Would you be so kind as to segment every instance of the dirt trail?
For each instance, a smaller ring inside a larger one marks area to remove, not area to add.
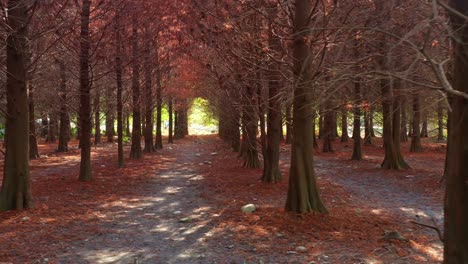
[[[117,204],[102,206],[106,209],[105,222],[98,228],[105,230],[100,234],[68,246],[68,252],[59,256],[60,263],[215,263],[226,256],[230,242],[224,238],[220,241],[216,231],[212,230],[219,215],[208,201],[200,197],[200,181],[203,176],[201,172],[209,167],[210,148],[204,147],[204,152],[198,154],[201,145],[207,144],[201,139],[179,141],[176,145],[166,146],[170,159],[166,160],[167,167],[161,171],[155,172],[157,176],[140,190],[141,198],[128,201],[123,199]],[[108,212],[109,206],[116,207]]]

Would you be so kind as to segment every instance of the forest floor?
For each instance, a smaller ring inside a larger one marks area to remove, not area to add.
[[[441,175],[443,171],[445,144],[433,143],[428,139],[424,143],[424,153],[407,153],[408,145],[403,143],[404,156],[413,169],[401,171],[385,171],[378,168],[383,156],[383,150],[377,138],[374,146],[364,146],[365,161],[351,161],[352,142],[344,143],[334,142],[335,152],[330,154],[316,153],[316,170],[322,197],[329,211],[327,215],[314,214],[300,215],[285,213],[283,208],[287,191],[287,171],[291,146],[283,145],[281,160],[284,179],[280,184],[265,184],[260,182],[261,170],[244,169],[235,154],[214,136],[198,137],[193,136],[177,142],[156,153],[146,154],[142,160],[126,160],[125,169],[116,168],[116,145],[107,143],[92,150],[95,180],[89,182],[78,182],[79,151],[75,148],[68,153],[54,153],[54,145],[40,144],[42,158],[31,162],[35,210],[0,213],[0,263],[439,263],[442,258],[442,245],[435,231],[409,222],[414,221],[441,228],[443,221]],[[254,203],[258,208],[253,214],[243,214],[239,208],[248,203]],[[383,239],[384,233],[396,231],[408,240]]]

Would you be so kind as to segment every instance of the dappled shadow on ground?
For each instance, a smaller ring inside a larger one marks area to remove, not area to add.
[[[215,227],[220,214],[208,200],[200,199],[200,183],[210,159],[196,154],[203,146],[205,140],[192,138],[167,147],[158,153],[145,155],[140,161],[127,160],[125,169],[116,169],[116,149],[110,146],[103,146],[93,149],[93,169],[96,179],[85,183],[77,181],[79,159],[77,150],[64,154],[55,154],[50,152],[47,158],[32,162],[33,191],[36,199],[36,208],[30,211],[1,213],[0,227],[1,237],[0,260],[18,263],[33,262],[90,263],[132,263],[137,260],[141,263],[195,263],[224,257],[228,240],[217,241],[221,235]]]
[[[125,169],[116,169],[116,148],[112,144],[93,148],[93,170],[97,179],[85,183],[77,181],[79,156],[77,149],[65,154],[55,154],[51,151],[42,151],[48,156],[32,162],[33,191],[36,201],[36,209],[22,212],[5,212],[0,214],[0,261],[19,263],[37,262],[82,263],[164,263],[317,263],[436,263],[440,261],[442,249],[435,232],[410,224],[410,219],[430,224],[433,217],[438,225],[442,222],[441,213],[442,190],[438,183],[443,166],[443,147],[431,146],[430,151],[417,154],[404,153],[413,169],[399,172],[388,172],[377,168],[382,156],[382,148],[377,146],[365,147],[366,160],[359,162],[349,161],[351,143],[335,144],[336,152],[332,154],[317,153],[316,166],[321,194],[330,213],[326,215],[313,214],[299,215],[285,213],[283,209],[287,190],[289,154],[289,146],[283,146],[281,160],[284,179],[281,183],[272,185],[260,183],[261,170],[241,169],[241,161],[219,140],[212,136],[190,138],[165,147],[163,151],[146,155],[139,161],[127,160]],[[385,231],[399,231],[408,241],[382,240]],[[252,214],[241,214],[240,207],[249,203],[258,204],[258,210]],[[305,252],[300,253],[297,246],[305,246]]]
[[[435,219],[438,225],[442,223],[442,190],[436,182],[440,178],[443,153],[437,154],[428,159],[428,155],[412,155],[408,157],[409,162],[415,168],[407,171],[395,172],[384,171],[377,167],[380,163],[383,156],[382,149],[374,146],[364,148],[366,155],[380,157],[378,160],[367,159],[361,162],[350,161],[351,152],[349,146],[352,142],[336,145],[337,151],[332,154],[324,154],[317,152],[316,163],[318,182],[324,202],[330,211],[328,215],[311,214],[307,215],[294,215],[285,213],[283,207],[286,199],[290,146],[283,146],[281,160],[284,178],[281,183],[273,185],[260,183],[261,170],[249,170],[240,168],[242,162],[236,161],[235,154],[228,151],[221,152],[213,164],[213,169],[205,179],[204,185],[211,198],[226,207],[222,221],[224,229],[233,230],[238,244],[235,253],[245,255],[253,261],[263,260],[268,262],[279,263],[291,262],[306,263],[313,261],[317,263],[414,263],[418,262],[439,263],[441,259],[442,246],[435,232],[429,229],[424,229],[409,222],[416,221],[432,225],[431,217]],[[237,209],[248,203],[253,203],[259,206],[259,210],[250,215],[244,215]],[[387,240],[383,238],[385,231],[397,231],[409,241]],[[305,246],[307,250],[306,254],[297,253],[297,246]]]

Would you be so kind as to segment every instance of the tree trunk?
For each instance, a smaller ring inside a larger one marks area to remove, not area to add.
[[[293,141],[291,153],[291,164],[290,168],[287,200],[285,207],[286,211],[290,211],[298,213],[303,213],[314,211],[326,213],[327,211],[322,202],[317,188],[313,162],[313,116],[311,107],[312,103],[312,98],[310,86],[310,72],[311,63],[310,48],[306,41],[310,31],[309,26],[311,16],[311,8],[309,0],[295,0],[294,32],[295,30],[293,49],[295,83],[293,109]]]
[[[428,136],[428,122],[427,111],[425,110],[423,111],[422,112],[422,120],[421,137],[423,138],[427,138]]]
[[[67,102],[68,98],[67,97],[67,81],[65,69],[65,65],[63,61],[59,61],[60,75],[60,114],[59,116],[60,120],[59,137],[58,148],[58,152],[68,152],[68,143],[70,139],[70,118],[68,113]]]
[[[444,244],[445,248],[444,253],[444,263],[449,264],[464,263],[468,263],[468,156],[468,115],[468,99],[453,94],[451,100],[453,110],[450,114],[449,142],[447,164],[445,204]],[[450,13],[454,36],[453,40],[454,52],[453,57],[454,65],[453,88],[458,91],[468,94],[468,48],[468,28],[466,24],[466,18],[468,15],[468,5],[466,1],[462,0],[450,0],[451,7],[460,12],[464,17],[454,13]]]
[[[256,103],[254,97],[255,93],[253,87],[246,87],[246,95],[245,102],[243,107],[242,122],[242,126],[244,127],[243,140],[244,146],[241,151],[243,151],[242,156],[244,160],[243,166],[246,168],[260,168],[260,163],[258,155],[257,142],[257,128],[258,121],[256,117],[256,111],[255,107]]]
[[[156,40],[155,45],[155,51],[156,73],[156,106],[157,110],[156,117],[156,140],[155,145],[156,149],[162,149],[163,147],[162,136],[162,82],[161,69],[160,60],[159,56],[160,56],[158,48],[159,47],[158,42],[158,40]]]
[[[40,134],[42,138],[45,138],[47,140],[49,129],[49,121],[47,117],[48,116],[41,118],[41,134]]]
[[[115,62],[116,66],[115,66],[117,93],[117,126],[118,158],[118,167],[123,169],[124,165],[123,138],[123,109],[122,94],[123,90],[122,75],[122,42],[120,21],[121,17],[121,10],[117,10],[115,18],[116,23],[115,28],[116,47]]]
[[[81,24],[80,45],[81,49],[80,60],[80,111],[79,109],[80,117],[80,131],[81,135],[80,140],[81,153],[80,172],[79,179],[82,181],[88,181],[92,179],[91,164],[91,102],[89,67],[90,36],[89,28],[90,20],[90,12],[91,0],[83,0],[82,3]]]
[[[132,46],[133,54],[132,84],[132,102],[133,112],[132,135],[132,140],[131,145],[130,158],[135,159],[139,159],[142,157],[141,138],[141,121],[140,98],[140,72],[139,55],[138,44],[139,46],[138,37],[138,17],[136,11],[132,16],[132,34],[133,42]]]
[[[329,99],[326,103],[326,107],[324,116],[323,133],[323,147],[322,151],[325,153],[329,152],[333,152],[332,144],[333,134],[333,128],[334,130],[333,123],[333,112],[331,109],[331,102]]]
[[[400,108],[401,106],[401,125],[400,129],[401,133],[400,138],[401,142],[407,142],[408,140],[408,134],[407,125],[408,121],[407,118],[407,114],[406,107],[407,109],[406,102],[406,96],[402,96],[401,99]]]
[[[6,40],[6,70],[8,73],[6,79],[6,96],[7,100],[6,117],[5,143],[6,149],[4,164],[3,179],[0,194],[0,211],[4,211],[14,209],[20,210],[24,208],[33,208],[33,203],[29,165],[29,129],[28,88],[27,75],[26,71],[28,58],[27,44],[28,18],[28,7],[25,1],[17,0],[9,0],[7,4],[8,6],[7,26],[10,31]]]
[[[152,79],[153,65],[152,61],[154,53],[151,52],[151,40],[149,32],[146,32],[145,37],[145,59],[144,75],[145,80],[144,103],[145,118],[144,139],[144,151],[149,153],[155,150],[153,139],[153,96],[152,89],[153,83]]]
[[[369,113],[369,123],[370,133],[371,137],[376,137],[374,129],[374,112],[371,106]]]
[[[381,167],[385,169],[405,169],[410,168],[405,161],[404,161],[399,148],[399,138],[400,136],[398,132],[398,142],[395,141],[394,133],[397,127],[399,132],[400,123],[394,123],[396,114],[400,114],[398,107],[394,107],[393,89],[391,86],[390,80],[386,79],[381,79],[381,87],[383,100],[382,101],[383,125],[383,137],[385,153],[384,161],[382,162]]]
[[[415,93],[413,96],[413,112],[412,135],[411,139],[410,152],[422,152],[421,140],[420,135],[420,116],[421,112],[420,105],[420,98],[419,93]]]
[[[361,96],[361,85],[359,77],[358,79],[354,81],[354,89],[355,95],[354,102],[355,100],[353,112],[354,116],[353,120],[353,151],[351,159],[359,161],[363,159],[362,154],[362,149],[361,144],[362,146],[361,131],[361,105],[362,101]]]
[[[268,132],[266,140],[266,151],[264,154],[265,164],[262,177],[262,182],[273,183],[278,183],[281,179],[281,172],[279,166],[280,147],[282,132],[282,112],[280,84],[281,76],[280,70],[280,65],[274,62],[270,67],[268,74],[269,79],[268,82],[268,101],[267,130]],[[271,19],[269,25],[269,48],[277,54],[281,54],[281,42],[278,36],[274,35],[274,18],[277,14],[276,5],[272,6],[270,15]]]
[[[444,133],[444,120],[443,122],[444,112],[443,104],[442,100],[439,100],[438,102],[437,109],[438,127],[438,134],[437,138],[438,142],[442,142],[445,140]]]
[[[29,157],[31,160],[40,158],[40,155],[38,149],[36,133],[35,109],[35,107],[33,85],[29,84],[29,137]]]
[[[95,123],[94,121],[95,129],[95,136],[94,145],[102,144],[101,143],[101,133],[100,122],[101,124],[100,115],[100,109],[101,111],[100,104],[101,104],[100,99],[100,92],[98,88],[94,102],[95,106]]]
[[[285,143],[287,144],[291,144],[292,142],[292,104],[288,104],[288,105],[286,108],[286,138]]]
[[[114,141],[115,131],[114,127],[115,119],[115,110],[113,103],[113,91],[112,86],[109,85],[106,90],[106,107],[105,118],[106,134],[107,142],[109,143],[113,143]]]
[[[57,128],[57,114],[54,112],[56,111],[51,111],[51,113],[49,115],[49,119],[48,134],[46,142],[50,143],[54,143],[56,142]]]
[[[173,102],[172,98],[169,98],[168,101],[168,111],[169,117],[168,134],[168,142],[169,144],[173,144],[173,108]]]
[[[364,113],[365,130],[364,145],[372,145],[372,139],[371,130],[370,125],[371,127],[370,120],[370,113],[367,109]]]
[[[341,137],[341,142],[348,142],[349,138],[348,132],[347,111],[346,107],[342,107],[341,110],[341,128],[342,132]]]

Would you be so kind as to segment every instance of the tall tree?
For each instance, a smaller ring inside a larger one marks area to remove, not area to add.
[[[262,182],[275,183],[281,180],[281,172],[279,168],[279,161],[282,124],[282,111],[280,87],[281,74],[280,69],[280,65],[273,61],[267,73],[269,81],[268,82],[268,98],[267,105],[268,103],[267,126],[266,147],[264,156],[265,164],[263,171]],[[281,54],[281,43],[279,37],[275,34],[276,30],[274,27],[274,20],[277,15],[276,2],[270,7],[269,22],[269,46],[272,51],[273,52]]]
[[[115,40],[116,44],[115,59],[115,72],[116,76],[117,98],[117,122],[118,160],[118,167],[121,168],[124,166],[123,137],[123,106],[122,95],[123,91],[122,72],[122,45],[121,26],[120,22],[121,18],[121,9],[117,9],[115,17]]]
[[[31,182],[29,168],[29,119],[27,69],[28,53],[27,45],[29,21],[28,12],[30,9],[29,2],[20,0],[9,0],[7,4],[7,26],[10,31],[6,41],[6,68],[7,72],[6,93],[7,102],[5,140],[6,149],[4,165],[3,180],[0,195],[0,211],[15,209],[33,208],[33,199],[31,189]]]
[[[80,172],[79,179],[82,181],[88,181],[92,179],[91,162],[91,103],[89,63],[90,51],[90,18],[91,0],[82,0],[81,21],[80,46],[80,107],[79,111],[80,129],[80,143],[81,151]]]
[[[60,124],[59,133],[58,152],[68,152],[68,143],[70,139],[70,120],[68,112],[67,101],[67,82],[65,64],[63,61],[59,61],[60,81],[60,88],[59,92],[60,98]]]
[[[140,79],[139,48],[138,19],[138,12],[135,10],[133,10],[132,19],[132,50],[133,54],[132,61],[133,68],[132,69],[132,104],[133,112],[132,135],[132,140],[131,147],[130,158],[134,159],[138,159],[142,157],[141,138],[141,123],[140,88]]]
[[[311,65],[312,61],[311,50],[307,42],[310,32],[310,20],[313,16],[310,0],[295,0],[294,23],[294,40],[293,45],[294,75],[295,81],[293,105],[293,141],[291,153],[291,163],[289,175],[288,193],[285,207],[287,211],[302,213],[314,211],[326,213],[327,211],[321,200],[316,183],[313,158],[313,116],[311,107],[312,103],[311,78]]]
[[[452,112],[450,113],[449,132],[449,144],[447,156],[446,183],[444,229],[444,263],[449,264],[468,263],[468,162],[468,125],[468,99],[461,96],[453,95],[451,99]],[[453,87],[456,91],[468,94],[468,47],[468,2],[464,0],[452,0],[448,3],[454,9],[449,11],[453,30],[453,41],[454,51],[453,58],[454,62]]]

